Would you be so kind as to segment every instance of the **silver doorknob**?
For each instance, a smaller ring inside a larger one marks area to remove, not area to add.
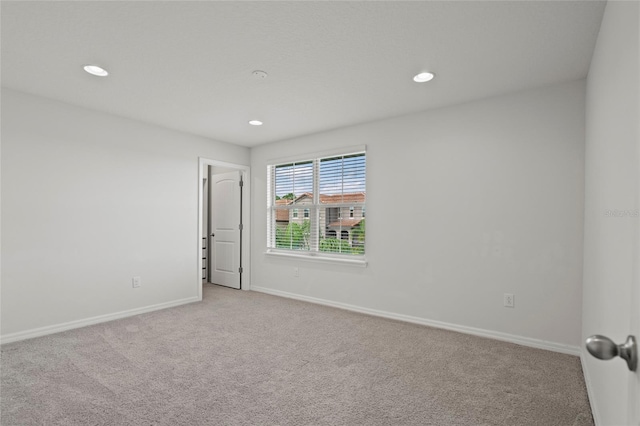
[[[586,338],[586,347],[589,353],[598,359],[607,360],[619,356],[626,361],[630,371],[636,371],[638,362],[638,352],[637,343],[635,337],[630,335],[624,344],[617,345],[610,339],[601,335],[594,335]]]

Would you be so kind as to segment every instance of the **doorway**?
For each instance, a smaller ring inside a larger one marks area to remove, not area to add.
[[[233,288],[245,290],[250,289],[250,270],[249,266],[250,240],[249,236],[250,210],[249,184],[250,168],[247,166],[200,158],[198,175],[199,189],[198,250],[198,295],[202,300],[202,284],[208,282]]]

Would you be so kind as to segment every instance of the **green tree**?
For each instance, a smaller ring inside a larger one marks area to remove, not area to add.
[[[361,246],[364,252],[365,232],[365,219],[362,219],[358,225],[353,228],[352,233],[352,244],[355,246]]]
[[[320,240],[319,251],[326,252],[352,254],[352,248],[347,241],[333,237],[331,238],[327,238]]]
[[[300,226],[300,231],[301,231],[304,243],[304,247],[305,249],[309,249],[310,245],[310,232],[311,228],[309,219],[305,219]]]
[[[309,220],[304,220],[302,224],[291,222],[288,224],[286,228],[276,228],[276,248],[283,248],[297,250],[309,250],[310,232],[310,224]]]
[[[294,193],[289,193],[281,197],[281,199],[294,200],[296,197]]]

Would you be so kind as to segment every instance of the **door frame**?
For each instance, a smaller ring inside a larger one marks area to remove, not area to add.
[[[250,216],[250,166],[199,157],[198,160],[198,213],[197,252],[197,290],[198,300],[202,300],[202,269],[203,265],[202,258],[202,234],[204,223],[203,211],[204,197],[202,181],[206,177],[208,180],[208,166],[215,166],[228,168],[237,170],[242,172],[243,185],[241,203],[242,201],[242,217],[243,229],[241,241],[241,263],[243,270],[241,280],[241,290],[250,290],[251,284],[251,270],[250,255],[251,251],[250,238],[251,229]]]

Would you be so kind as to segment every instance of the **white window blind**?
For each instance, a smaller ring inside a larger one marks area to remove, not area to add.
[[[303,161],[268,165],[268,250],[293,252],[303,255],[326,256],[363,257],[365,252],[365,229],[364,210],[366,202],[366,155],[363,151],[350,154],[318,157]],[[296,214],[300,209],[304,211],[304,215]]]

